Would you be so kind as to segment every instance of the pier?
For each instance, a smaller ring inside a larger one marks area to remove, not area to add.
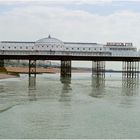
[[[91,43],[69,42],[64,42],[58,39],[54,38],[53,39],[50,35],[46,38],[44,38],[34,42],[11,41],[1,41],[0,44],[0,67],[4,67],[4,61],[7,60],[17,60],[21,61],[24,60],[28,60],[29,62],[29,81],[31,81],[32,77],[35,79],[36,77],[36,64],[37,60],[57,60],[61,61],[61,65],[60,76],[62,77],[66,77],[70,78],[71,76],[71,65],[72,61],[92,61],[92,75],[97,77],[100,76],[105,77],[105,62],[108,61],[118,61],[122,62],[122,77],[125,78],[125,77],[138,78],[139,72],[138,74],[139,70],[140,52],[136,50],[138,48],[134,47],[132,43],[131,43],[109,42],[105,44]],[[35,80],[34,80],[34,84],[36,83]]]

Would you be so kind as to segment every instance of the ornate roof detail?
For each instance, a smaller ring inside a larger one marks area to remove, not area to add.
[[[64,44],[61,40],[54,38],[49,35],[48,37],[44,38],[41,39],[35,42],[35,46],[39,46],[37,47],[41,46],[45,48],[47,50],[56,50],[54,51],[59,50],[63,50],[64,46]]]
[[[54,45],[52,44],[57,45],[63,45],[64,47],[64,43],[60,40],[55,38],[53,38],[49,35],[47,38],[43,38],[35,42],[35,44],[51,44]]]

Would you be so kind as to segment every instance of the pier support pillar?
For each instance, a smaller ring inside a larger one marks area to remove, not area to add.
[[[71,61],[70,60],[64,61],[66,60],[61,60],[61,77],[71,77]]]
[[[92,76],[103,77],[105,77],[105,61],[92,61]]]
[[[36,60],[29,60],[29,88],[34,89],[36,86]]]
[[[139,61],[123,61],[122,64],[122,78],[139,78]]]
[[[7,74],[7,71],[5,67],[5,64],[4,59],[1,59],[0,62],[0,72],[6,72]]]
[[[70,92],[72,89],[70,83],[71,85],[71,77],[61,77],[60,80],[62,84],[62,90],[59,101],[62,102],[68,101],[67,102],[71,100],[71,93]]]
[[[2,60],[4,59],[0,60],[0,67],[4,67],[4,60]]]

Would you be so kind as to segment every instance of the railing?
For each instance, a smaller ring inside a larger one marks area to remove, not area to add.
[[[48,51],[41,51],[35,50],[27,51],[29,50],[22,51],[24,50],[20,51],[22,50],[0,50],[0,55],[45,55],[56,56],[54,55],[58,56],[56,55],[69,56],[112,56],[116,57],[114,56],[121,57],[140,57],[140,53],[136,52],[130,53],[126,52],[128,53],[115,53],[117,54],[107,51],[99,51],[95,52],[83,51],[85,52],[81,51],[83,52],[75,51],[52,51],[54,50],[50,51],[52,50]]]
[[[1,50],[0,53],[0,55],[51,55],[55,56],[56,55],[71,56],[111,56],[111,52],[90,52],[84,51],[86,52],[67,51],[40,51],[36,50],[32,51],[28,51],[14,50],[5,50],[7,51]]]

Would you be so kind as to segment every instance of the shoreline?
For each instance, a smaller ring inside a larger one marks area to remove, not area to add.
[[[19,76],[18,75],[8,74],[4,73],[0,73],[0,80],[5,79],[14,78],[18,78]]]
[[[2,79],[17,78],[19,77],[19,74],[28,74],[29,72],[29,68],[27,67],[15,67],[7,66],[9,67],[0,68],[0,80]],[[37,66],[36,71],[36,73],[39,74],[44,74],[42,73],[46,74],[44,73],[49,74],[53,74],[60,73],[60,69],[58,68],[52,68],[50,67],[46,68],[40,67],[38,68]],[[80,70],[72,70],[73,73],[86,73],[90,71]]]
[[[29,72],[29,68],[27,67],[12,67],[8,66],[10,67],[5,67],[5,68],[8,73],[12,73],[15,74],[13,73],[20,74],[28,74]],[[48,68],[50,67],[46,68],[40,67],[39,69],[38,66],[36,69],[36,73],[56,73],[56,70],[52,68]]]

